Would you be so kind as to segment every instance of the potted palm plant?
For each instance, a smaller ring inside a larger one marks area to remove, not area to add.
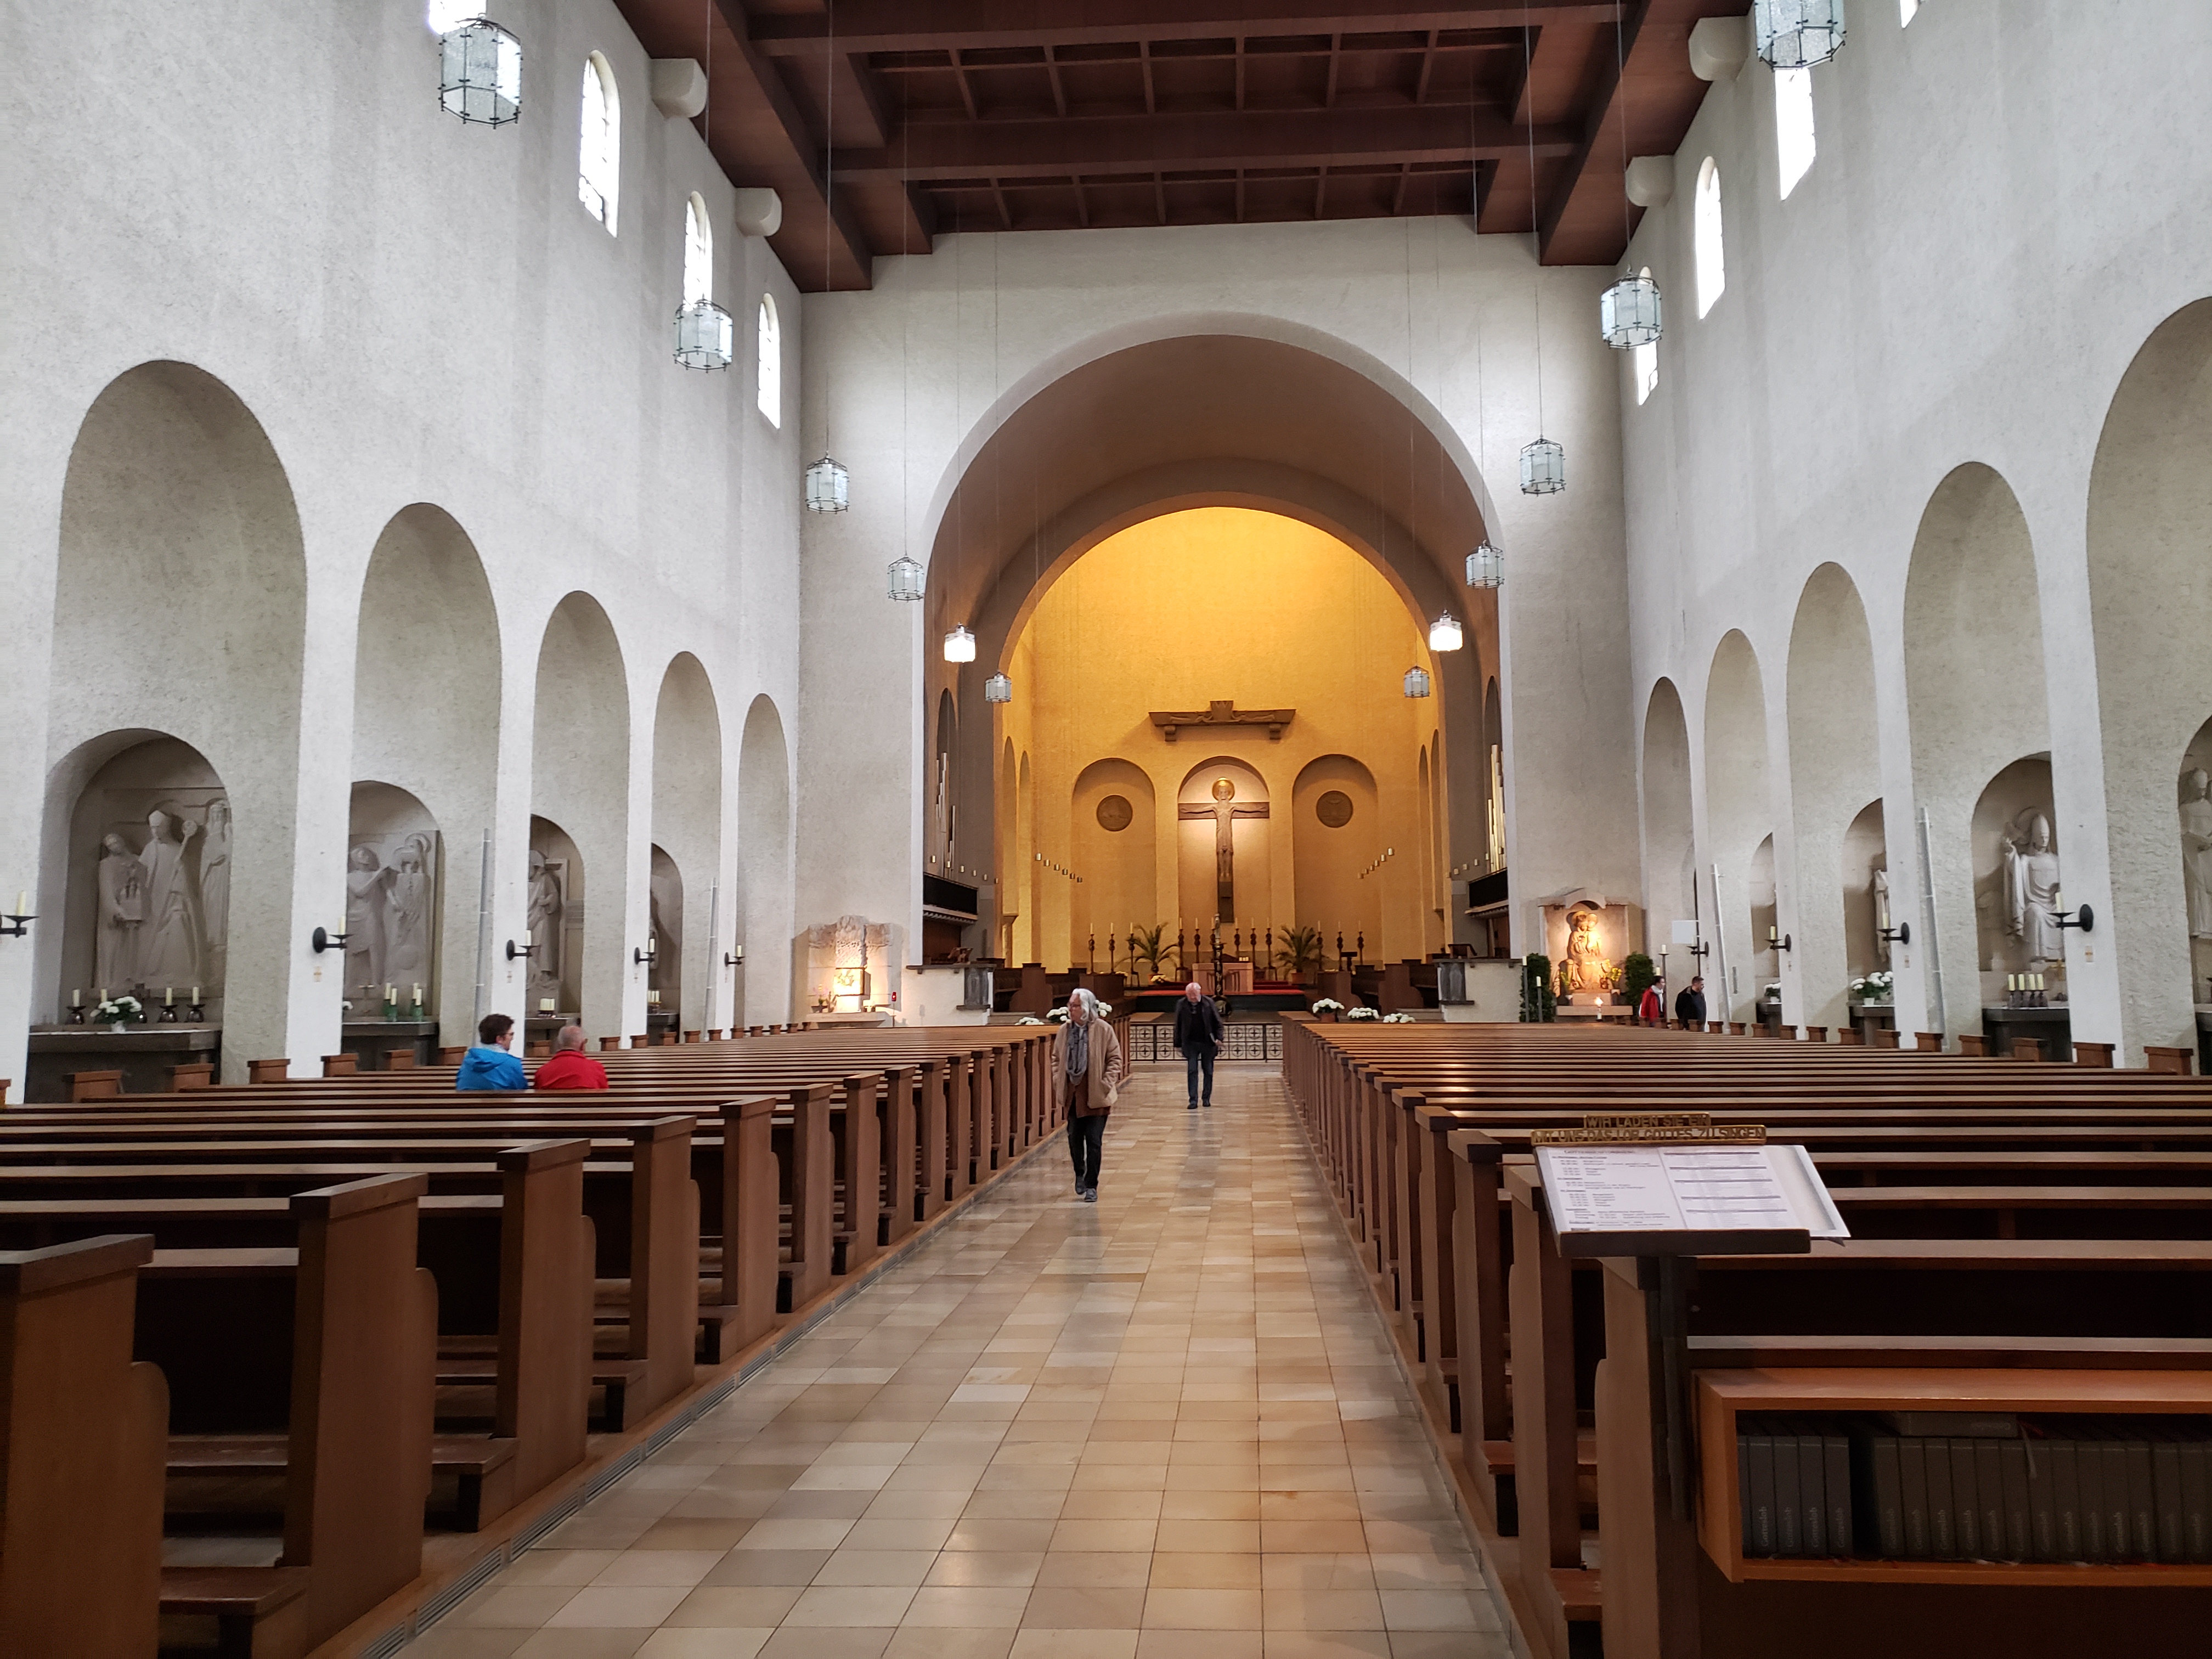
[[[1173,959],[1178,952],[1179,942],[1170,940],[1165,934],[1164,923],[1155,923],[1146,927],[1133,927],[1130,933],[1132,964],[1145,964],[1147,981],[1158,982],[1163,977],[1163,964]]]
[[[1319,929],[1310,925],[1287,928],[1280,936],[1274,959],[1275,965],[1285,970],[1293,981],[1302,983],[1309,982],[1309,975],[1318,975],[1322,957],[1322,938]]]

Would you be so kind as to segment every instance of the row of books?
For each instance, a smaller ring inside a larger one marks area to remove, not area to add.
[[[1747,1413],[1738,1418],[1739,1485],[1746,1557],[2116,1564],[2212,1562],[2212,1419],[2134,1416],[2033,1418],[2008,1413],[1897,1413],[1832,1416]]]

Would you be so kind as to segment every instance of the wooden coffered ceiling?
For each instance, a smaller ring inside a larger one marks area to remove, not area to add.
[[[710,104],[697,123],[733,183],[776,188],[786,210],[774,247],[803,289],[866,288],[873,255],[925,252],[943,232],[1188,225],[1473,213],[1482,232],[1537,232],[1545,264],[1610,264],[1622,253],[1632,222],[1623,186],[1624,158],[1674,150],[1705,90],[1688,68],[1687,33],[1701,17],[1742,14],[1745,0],[1528,0],[1527,4],[1418,8],[1397,0],[616,0],[648,52],[707,64]]]

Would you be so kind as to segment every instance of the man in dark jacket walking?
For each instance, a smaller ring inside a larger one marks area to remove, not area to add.
[[[1693,1028],[1703,1024],[1707,1019],[1707,1007],[1703,988],[1705,981],[1701,975],[1692,977],[1688,985],[1678,996],[1675,1002],[1675,1017],[1686,1028]]]
[[[1215,1058],[1224,1037],[1224,1026],[1218,1009],[1195,981],[1186,985],[1183,1000],[1176,1007],[1173,1043],[1187,1060],[1188,1109],[1196,1109],[1201,1103],[1200,1083],[1202,1070],[1204,1083],[1203,1104],[1210,1109]]]

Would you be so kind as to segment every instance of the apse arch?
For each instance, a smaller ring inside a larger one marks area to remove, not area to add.
[[[1075,866],[1085,877],[1077,893],[1071,923],[1074,936],[1087,937],[1091,931],[1121,936],[1133,925],[1146,927],[1164,920],[1157,879],[1158,812],[1153,780],[1143,768],[1125,757],[1111,755],[1091,762],[1078,775],[1070,795],[1070,844]]]
[[[1378,949],[1382,921],[1381,889],[1375,880],[1363,877],[1364,865],[1373,857],[1373,827],[1378,820],[1380,797],[1372,771],[1355,757],[1339,753],[1316,757],[1300,769],[1291,790],[1294,923],[1321,931],[1324,966],[1336,964],[1339,935],[1349,950],[1364,936]],[[1323,799],[1333,793],[1342,796],[1349,811],[1336,805],[1324,813]]]
[[[2116,950],[2123,1026],[2131,1054],[2146,1043],[2196,1045],[2194,954],[2205,957],[2208,921],[2200,883],[2194,921],[2181,864],[2183,823],[2176,819],[2177,787],[2191,767],[2191,741],[2212,712],[2212,683],[2202,643],[2212,622],[2212,581],[2203,553],[2212,532],[2212,300],[2200,300],[2168,316],[2147,338],[2124,371],[2105,417],[2092,468],[2087,512],[2087,568],[2109,848],[2113,937],[2127,945]]]
[[[2006,479],[1985,465],[1967,462],[1940,482],[1921,516],[1906,578],[1903,638],[1915,805],[1925,818],[1932,928],[1913,948],[1923,982],[1932,987],[1926,1018],[1948,1034],[1980,1032],[1983,990],[1977,931],[1978,886],[1985,896],[1990,872],[1977,861],[1972,826],[1976,806],[1990,780],[2023,757],[2048,752],[2051,744],[2039,590],[2033,549],[2024,513]],[[1929,921],[1926,910],[1907,920],[1918,935]]]
[[[628,677],[621,646],[606,612],[592,595],[572,590],[555,605],[543,632],[537,664],[531,787],[533,815],[558,826],[572,843],[596,898],[586,906],[575,972],[562,987],[578,995],[582,1024],[591,1036],[623,1036],[630,961],[627,908],[630,865],[629,804],[631,721]]]
[[[1794,937],[1787,962],[1767,961],[1761,971],[1795,973],[1797,1006],[1805,1023],[1840,1027],[1848,1023],[1850,964],[1844,850],[1847,833],[1882,786],[1874,721],[1875,684],[1871,636],[1863,603],[1851,577],[1832,562],[1816,568],[1802,591],[1790,636],[1785,701],[1790,796],[1791,902],[1776,925]]]
[[[678,993],[675,1011],[685,1030],[720,1025],[725,973],[719,957],[731,924],[716,896],[723,860],[723,732],[712,679],[696,655],[682,652],[672,659],[664,673],[657,701],[653,736],[652,839],[657,856],[648,886],[677,948],[674,962],[657,962],[651,971],[653,986]],[[665,956],[672,939],[663,937],[656,951]]]
[[[1680,695],[1671,680],[1662,677],[1655,683],[1647,702],[1643,736],[1643,835],[1647,937],[1663,945],[1671,939],[1671,923],[1692,916],[1695,877],[1695,845],[1689,736]]]
[[[733,1013],[733,1022],[750,1025],[781,1023],[789,1018],[793,982],[800,969],[795,958],[792,852],[793,795],[789,752],[781,716],[773,699],[763,692],[748,707],[740,746],[738,780],[739,880],[743,931],[737,936],[746,962],[738,975],[742,1019]]]
[[[1712,1018],[1742,1020],[1746,1006],[1759,995],[1755,944],[1751,909],[1751,866],[1757,848],[1772,834],[1774,818],[1769,781],[1769,728],[1764,684],[1759,659],[1746,635],[1733,629],[1722,638],[1713,657],[1705,696],[1704,761],[1708,850],[1716,871],[1711,888],[1712,911],[1704,913],[1706,940],[1718,939],[1719,953],[1705,960],[1708,1006]]]

